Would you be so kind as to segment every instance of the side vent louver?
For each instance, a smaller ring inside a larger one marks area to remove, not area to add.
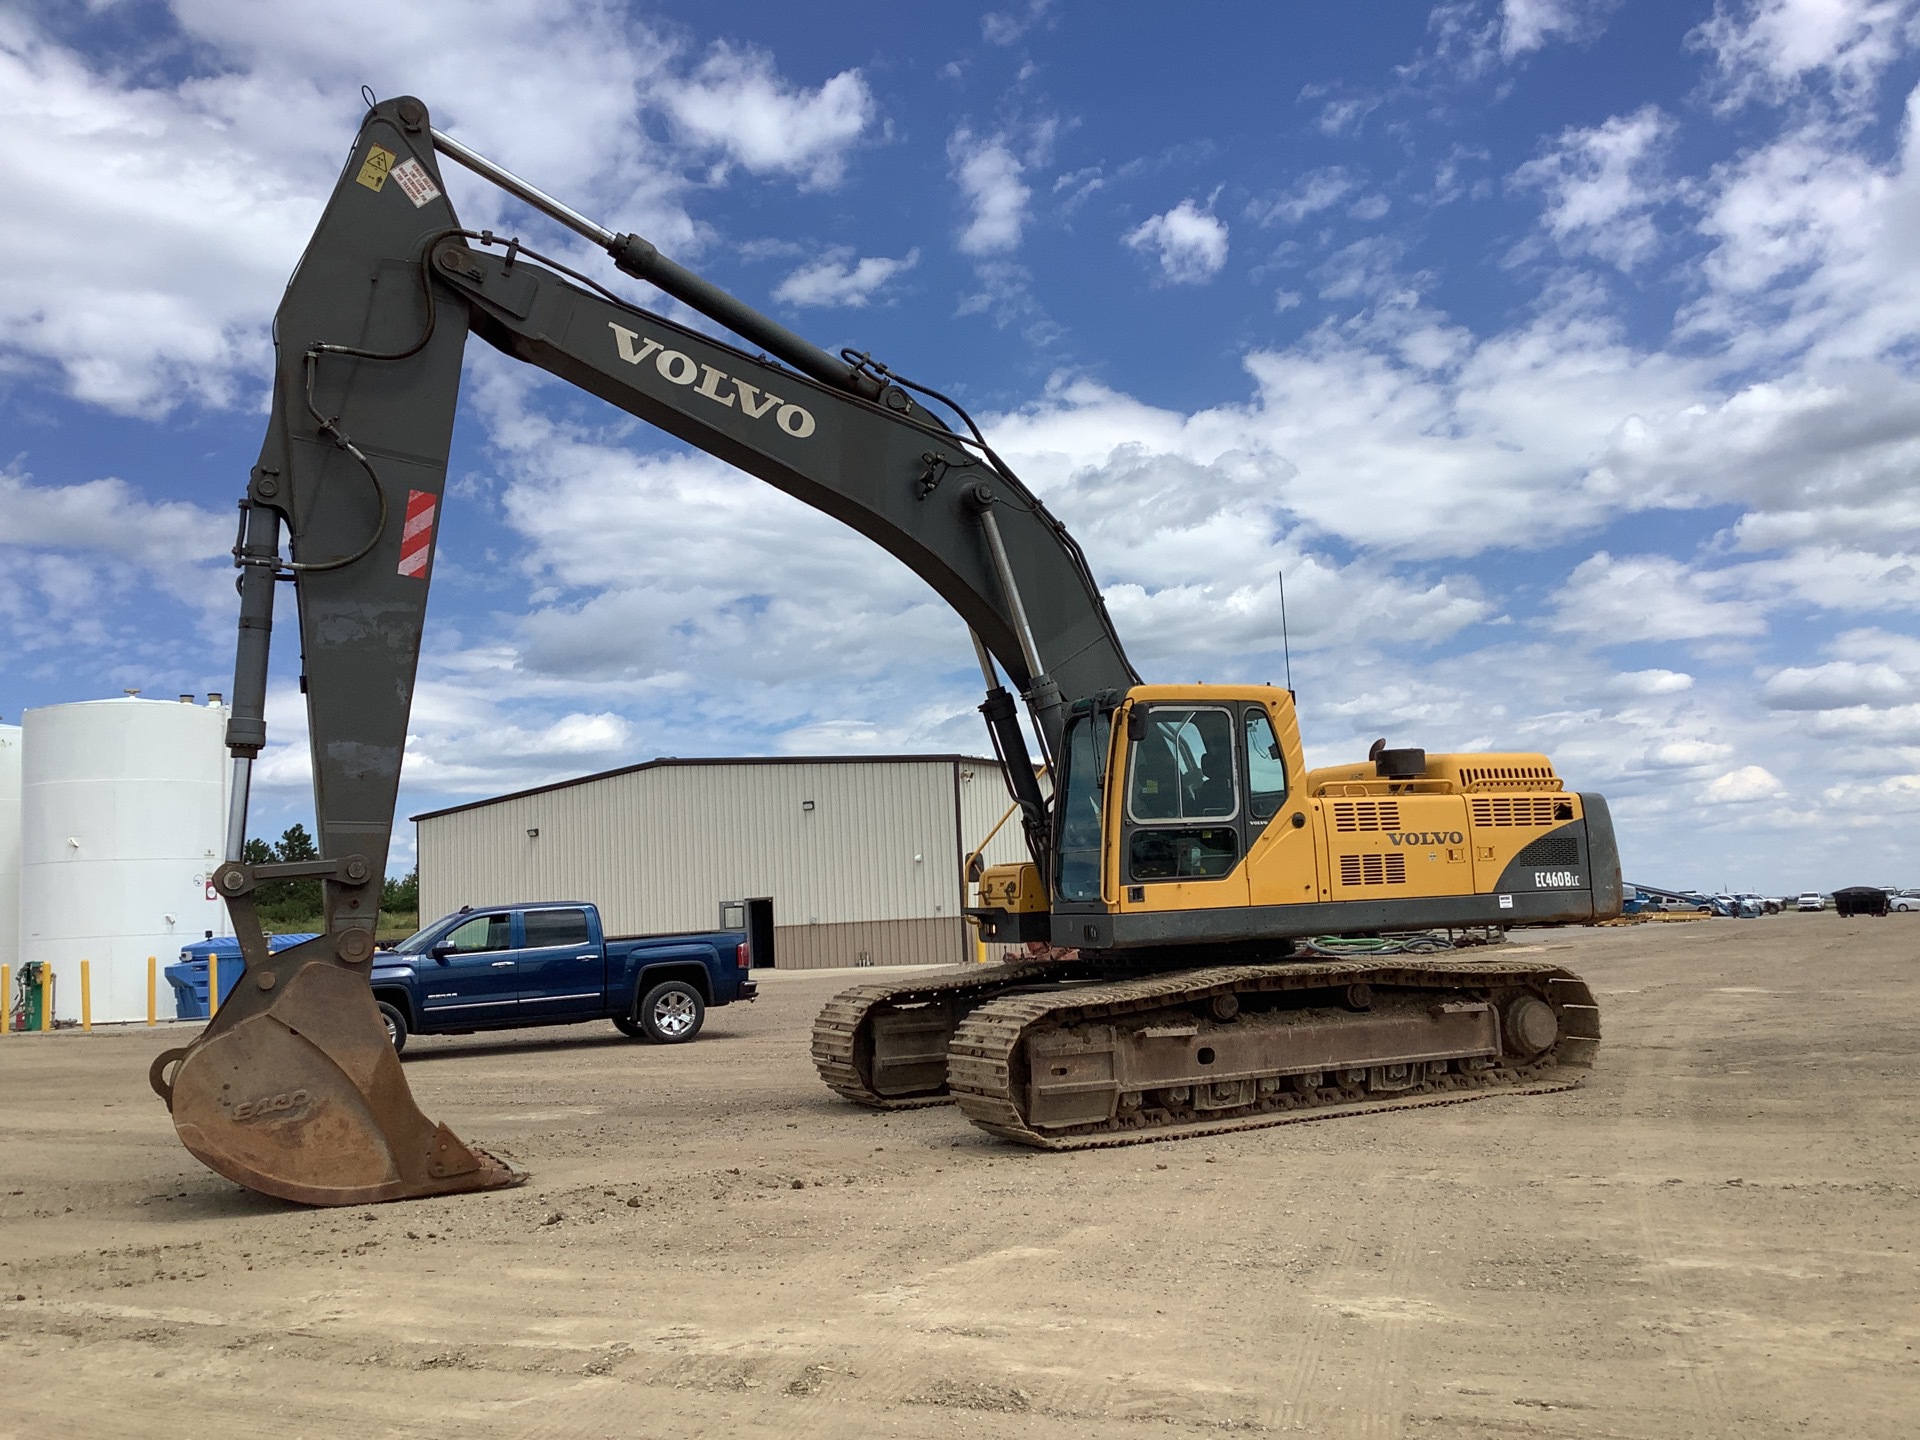
[[[1556,801],[1551,796],[1474,796],[1469,799],[1473,824],[1478,827],[1545,827],[1555,824]]]
[[[1398,801],[1353,800],[1332,802],[1334,830],[1340,833],[1400,831],[1401,827]]]
[[[1368,853],[1356,855],[1341,855],[1340,860],[1341,881],[1344,886],[1395,884],[1406,884],[1406,860],[1403,854]]]

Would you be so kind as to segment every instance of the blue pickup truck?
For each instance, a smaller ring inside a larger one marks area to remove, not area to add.
[[[756,998],[757,986],[749,975],[750,949],[745,933],[729,931],[638,937],[605,937],[597,907],[581,901],[462,908],[375,955],[370,984],[396,1050],[402,1050],[410,1033],[460,1033],[609,1019],[628,1037],[668,1044],[688,1042],[700,1031],[707,1008]]]

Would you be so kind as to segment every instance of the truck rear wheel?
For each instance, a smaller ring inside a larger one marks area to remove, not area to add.
[[[704,1021],[705,1005],[698,991],[686,981],[670,980],[653,986],[645,993],[634,1017],[645,1037],[655,1043],[668,1044],[685,1043],[697,1035]]]

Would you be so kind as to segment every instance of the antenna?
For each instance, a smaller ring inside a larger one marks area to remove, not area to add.
[[[1283,635],[1283,652],[1285,659],[1287,688],[1290,696],[1295,695],[1291,680],[1290,651],[1284,581],[1284,568],[1278,570],[1280,601]]]

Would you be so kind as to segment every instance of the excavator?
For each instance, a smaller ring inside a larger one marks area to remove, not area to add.
[[[415,1102],[367,986],[468,334],[577,386],[846,523],[914,570],[969,626],[986,691],[981,710],[1019,814],[1029,859],[978,872],[972,922],[1012,958],[850,989],[826,1005],[813,1032],[813,1058],[826,1083],[878,1109],[950,1101],[986,1131],[1029,1146],[1063,1148],[1169,1138],[1338,1113],[1569,1087],[1593,1061],[1599,1033],[1593,995],[1571,972],[1516,956],[1330,953],[1310,938],[1586,922],[1619,911],[1618,854],[1604,798],[1568,790],[1544,754],[1434,754],[1377,744],[1365,762],[1307,769],[1291,690],[1267,686],[1145,684],[1126,655],[1081,548],[954,401],[851,348],[832,355],[663,255],[640,236],[608,230],[435,128],[417,98],[374,102],[275,319],[277,363],[266,439],[238,509],[238,638],[228,742],[233,769],[224,863],[214,872],[244,958],[243,977],[198,1038],[155,1059],[149,1078],[189,1152],[235,1183],[298,1203],[335,1206],[492,1189],[520,1183],[525,1173],[426,1117]],[[261,752],[275,593],[283,581],[295,591],[320,859],[249,864],[243,850],[253,763]],[[614,265],[739,338],[737,346],[634,304],[587,275],[514,240],[463,228],[445,194],[441,160],[457,163],[606,251]],[[325,892],[321,934],[270,953],[254,905],[262,883],[316,877]]]

